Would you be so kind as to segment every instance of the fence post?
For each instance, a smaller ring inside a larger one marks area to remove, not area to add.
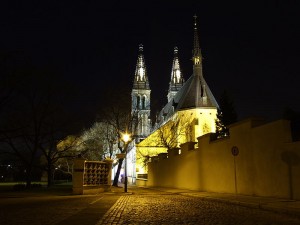
[[[107,180],[108,190],[106,190],[106,191],[110,190],[111,186],[112,178],[112,166],[113,160],[109,158],[107,158],[103,161],[107,164],[108,171]]]
[[[83,179],[85,159],[81,157],[81,155],[78,156],[78,157],[74,159],[74,163],[73,178],[72,180],[73,184],[73,194],[78,194],[82,195],[83,193]]]

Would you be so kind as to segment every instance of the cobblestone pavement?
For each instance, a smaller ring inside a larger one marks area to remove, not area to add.
[[[113,224],[156,225],[197,224],[214,225],[280,225],[278,224],[291,225],[300,224],[300,217],[296,217],[292,214],[277,213],[247,206],[234,204],[213,199],[205,199],[201,193],[174,190],[154,189],[130,187],[129,193],[125,194],[123,188],[113,188],[112,192],[95,195],[85,196],[61,195],[34,195],[13,193],[0,195],[0,224],[11,225],[29,224],[32,225],[91,225]]]
[[[205,200],[198,198],[169,193],[159,192],[153,193],[147,192],[134,193],[131,195],[125,195],[119,198],[117,202],[107,212],[97,224],[97,225],[108,224],[140,224],[147,225],[158,224],[173,225],[178,224],[221,225],[280,225],[278,224],[291,225],[300,224],[300,219],[292,216],[259,209],[223,203],[210,200]]]
[[[28,197],[5,197],[0,198],[0,225],[19,225],[23,224],[38,225],[52,225],[56,224],[63,225],[85,225],[83,224],[92,225],[96,224],[110,207],[115,203],[119,196],[115,195],[106,195],[98,196],[50,196]]]

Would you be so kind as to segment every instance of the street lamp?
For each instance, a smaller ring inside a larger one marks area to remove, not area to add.
[[[125,175],[124,188],[124,192],[127,192],[127,186],[128,182],[127,175],[127,151],[128,145],[131,140],[130,135],[126,133],[122,135],[122,139],[125,144],[124,148],[125,154]]]

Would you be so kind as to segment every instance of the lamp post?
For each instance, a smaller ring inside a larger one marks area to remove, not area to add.
[[[128,145],[130,141],[130,135],[126,133],[122,135],[122,139],[125,144],[124,148],[125,156],[125,175],[124,188],[124,192],[127,192],[127,186],[128,182],[127,175],[127,151]]]

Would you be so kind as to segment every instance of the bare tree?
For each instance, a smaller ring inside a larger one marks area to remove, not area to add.
[[[44,156],[45,160],[44,170],[47,172],[47,183],[48,187],[52,186],[54,177],[53,175],[56,167],[60,159],[74,159],[79,153],[77,150],[81,143],[80,142],[78,137],[74,136],[68,136],[64,139],[63,140],[59,140],[55,137],[54,133],[51,133],[50,137],[47,138],[47,143],[43,145],[39,146]]]
[[[135,136],[136,132],[137,124],[138,122],[136,113],[126,112],[121,113],[116,111],[111,114],[112,116],[109,120],[110,124],[114,127],[115,132],[114,132],[117,136],[117,152],[126,154],[130,149],[133,146],[129,145],[125,145],[122,140],[122,134],[128,133],[129,134],[133,137]],[[120,158],[119,160],[118,158],[118,164],[117,171],[114,178],[113,184],[114,186],[118,186],[118,180],[119,178],[122,165],[124,159]]]
[[[157,154],[165,149],[166,150],[170,150],[178,147],[182,143],[193,140],[193,121],[189,118],[183,114],[179,114],[175,115],[166,122],[162,124],[149,136],[140,144],[140,148],[138,148],[137,153],[137,160],[143,163],[143,166],[146,167],[149,161],[150,157]],[[152,148],[150,147],[155,147],[156,151],[152,150],[148,150]],[[147,146],[147,148],[142,148],[142,146]]]
[[[235,110],[234,105],[228,94],[226,90],[224,90],[221,96],[220,101],[220,108],[218,109],[216,123],[216,134],[217,138],[220,138],[225,137],[230,135],[228,126],[233,123],[237,122],[237,114]]]
[[[87,158],[90,160],[98,160],[103,159],[108,155],[109,159],[113,156],[114,152],[114,148],[117,143],[117,137],[116,130],[109,124],[105,122],[95,122],[92,127],[84,131],[80,137],[82,144],[79,148],[85,158]]]
[[[125,148],[125,145],[122,140],[122,134],[129,133],[133,138],[136,134],[137,128],[139,120],[138,117],[138,111],[131,109],[131,101],[130,94],[129,90],[122,88],[117,91],[114,89],[110,89],[106,90],[106,94],[104,95],[108,101],[102,106],[98,116],[99,121],[107,125],[111,131],[108,136],[112,135],[114,137],[110,137],[111,140],[116,140],[116,143],[112,146],[116,146],[115,153],[126,153],[128,149]],[[114,178],[113,185],[118,187],[118,181],[122,165],[124,159],[120,158],[118,161],[118,165],[116,173]],[[130,148],[130,146],[127,147]]]
[[[9,110],[5,110],[1,117],[1,130],[0,135],[1,147],[0,152],[8,154],[13,154],[21,163],[24,168],[26,184],[30,188],[34,171],[41,170],[41,156],[44,155],[53,157],[58,141],[66,137],[67,132],[66,128],[70,128],[73,123],[67,123],[67,118],[71,117],[67,114],[62,101],[65,97],[64,92],[66,87],[61,83],[57,83],[53,74],[46,71],[37,71],[31,68],[25,69],[19,73],[15,83],[11,83],[14,87],[14,104],[10,104]]]
[[[183,114],[178,114],[176,115],[175,115],[169,120],[165,123],[157,128],[152,134],[152,138],[148,138],[150,143],[148,144],[163,147],[169,150],[179,146],[179,144],[187,141],[191,141],[192,139],[192,120]]]

